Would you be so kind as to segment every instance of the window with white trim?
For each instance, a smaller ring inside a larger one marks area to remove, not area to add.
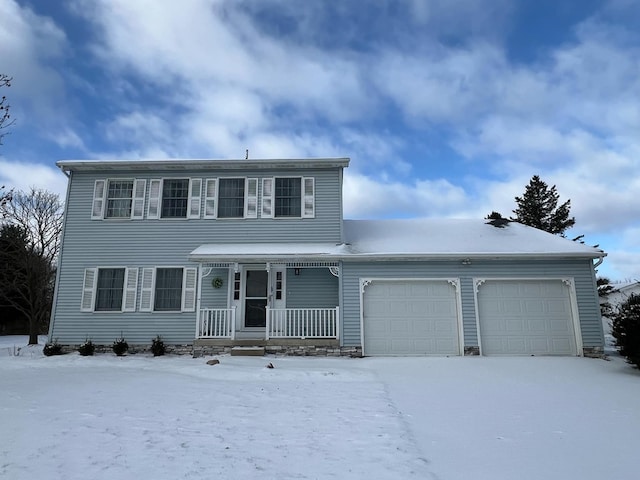
[[[137,290],[138,268],[114,267],[110,268],[89,268],[85,269],[81,307],[81,311],[110,312],[120,312],[135,311]]]
[[[152,219],[200,218],[201,207],[202,179],[196,178],[167,178],[163,179],[150,179],[149,199],[147,213],[147,218]]]
[[[189,198],[189,179],[164,179],[162,186],[161,218],[185,218],[187,215],[187,210]]]
[[[220,178],[218,181],[218,218],[240,218],[244,217],[245,199],[245,178]]]
[[[101,179],[95,181],[92,208],[92,219],[143,219],[146,184],[146,180],[142,179]]]
[[[171,267],[151,267],[143,268],[140,307],[140,311],[173,312],[195,312],[197,278],[197,268]]]
[[[257,205],[258,179],[254,178],[207,178],[205,184],[205,218],[222,218],[226,219],[239,218],[257,218]]]
[[[261,216],[264,218],[314,218],[315,214],[315,182],[313,177],[277,177],[273,178],[263,178],[262,185],[262,212]]]

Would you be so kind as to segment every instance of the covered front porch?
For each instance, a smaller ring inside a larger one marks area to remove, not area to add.
[[[199,282],[195,331],[195,340],[222,342],[246,345],[248,341],[281,342],[285,340],[310,341],[327,340],[339,344],[341,332],[340,285],[341,263],[332,258],[341,247],[334,245],[303,244],[299,245],[281,245],[250,244],[246,245],[208,245],[200,247],[190,254],[190,259],[199,262]]]

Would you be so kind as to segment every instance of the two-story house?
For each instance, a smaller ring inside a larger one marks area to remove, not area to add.
[[[88,340],[108,346],[121,334],[131,345],[148,346],[157,334],[168,344],[195,352],[219,353],[243,346],[261,346],[268,352],[345,355],[461,355],[465,354],[596,355],[602,353],[603,339],[593,263],[606,255],[600,250],[515,223],[495,226],[484,220],[343,220],[343,170],[350,162],[345,158],[319,159],[216,160],[60,161],[57,166],[69,177],[63,236],[49,338],[70,347]]]

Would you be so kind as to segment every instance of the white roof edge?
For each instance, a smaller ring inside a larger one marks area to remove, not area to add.
[[[462,252],[458,253],[449,253],[429,254],[409,253],[405,254],[381,253],[377,254],[369,253],[364,254],[324,253],[307,254],[303,253],[279,254],[275,253],[255,254],[189,254],[189,261],[236,260],[250,260],[259,261],[294,259],[319,260],[365,261],[382,260],[453,260],[468,259],[472,260],[501,259],[520,259],[525,258],[532,259],[537,258],[541,259],[561,257],[566,258],[602,258],[608,255],[604,251],[601,255],[571,252],[567,253],[557,252],[551,252],[546,254],[536,253],[469,253]]]
[[[589,258],[593,259],[606,257],[608,255],[603,252],[599,254],[593,253],[571,252],[556,252],[542,253],[538,252],[504,253],[480,252],[476,253],[470,252],[444,252],[442,253],[400,253],[396,254],[390,253],[368,253],[360,254],[338,255],[344,260],[372,260],[376,259],[381,260],[423,260],[468,259],[472,260],[477,259],[518,259],[527,258],[531,259],[538,258],[542,259],[551,257],[555,258],[559,257],[566,258]]]
[[[308,168],[319,167],[348,167],[350,161],[348,157],[330,158],[270,159],[161,159],[135,160],[61,160],[55,163],[62,171],[77,170],[98,170],[105,169],[110,170],[119,169],[124,170],[164,168],[182,170],[197,168],[236,169],[268,168],[277,167],[304,167]]]

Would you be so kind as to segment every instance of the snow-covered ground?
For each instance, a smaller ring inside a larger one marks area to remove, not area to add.
[[[58,357],[42,357],[41,347],[25,347],[26,337],[0,337],[0,478],[15,479],[259,479],[522,479],[635,479],[640,475],[638,456],[640,441],[640,373],[615,355],[609,361],[580,358],[521,357],[506,358],[376,358],[354,359],[219,356],[220,365],[206,366],[206,359],[174,356],[154,358],[146,355],[81,357],[76,353]]]

